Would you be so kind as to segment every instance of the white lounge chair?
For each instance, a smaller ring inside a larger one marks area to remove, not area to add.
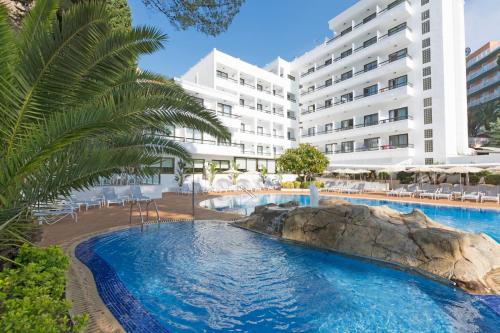
[[[71,216],[75,223],[78,222],[78,217],[77,212],[79,208],[72,203],[70,203],[63,201],[59,201],[61,202],[38,204],[32,211],[33,215],[37,218],[39,224],[47,224],[49,225],[54,224],[60,221],[66,217]]]
[[[461,200],[462,202],[466,200],[473,200],[477,202],[479,202],[481,197],[481,193],[479,192],[467,192],[469,193],[464,192],[461,196]]]
[[[130,199],[131,201],[142,202],[146,202],[151,200],[150,197],[143,195],[142,191],[140,187],[141,186],[133,185],[131,186],[130,187]]]
[[[429,187],[429,189],[423,192],[419,193],[419,198],[428,198],[435,199],[437,194],[440,193],[441,189],[439,188],[437,188],[433,189]]]
[[[407,189],[402,188],[404,189],[399,193],[400,198],[401,197],[406,196],[412,197],[416,194],[418,190],[418,186],[415,184],[410,184]]]
[[[404,191],[404,187],[402,186],[400,187],[399,187],[395,189],[391,190],[386,193],[388,197],[389,196],[399,196],[402,191]]]
[[[109,207],[111,203],[112,204],[119,204],[123,206],[125,205],[125,201],[127,201],[128,197],[119,197],[116,193],[114,187],[103,187],[102,191],[106,205]]]
[[[481,203],[485,202],[486,201],[496,202],[496,203],[500,204],[500,193],[496,193],[492,191],[491,192],[483,193],[481,196]]]

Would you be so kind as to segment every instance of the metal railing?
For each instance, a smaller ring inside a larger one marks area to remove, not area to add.
[[[156,202],[153,200],[147,200],[146,203],[146,218],[144,219],[143,211],[142,209],[141,202],[139,201],[133,200],[130,204],[129,224],[132,224],[132,220],[133,210],[134,206],[137,206],[138,209],[141,226],[141,232],[143,231],[144,225],[146,225],[156,223],[158,226],[159,229],[160,222],[160,218],[158,208]],[[156,213],[156,220],[149,221],[149,215],[150,205],[152,205],[155,213]]]

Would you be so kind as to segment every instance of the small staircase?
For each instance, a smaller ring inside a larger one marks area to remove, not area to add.
[[[145,225],[150,225],[157,224],[159,230],[160,222],[160,218],[158,208],[156,202],[153,200],[148,200],[142,203],[143,205],[145,202],[145,211],[140,201],[131,201],[130,207],[129,224],[132,224],[132,218],[134,210],[134,206],[136,209],[139,213],[141,228],[142,232]],[[156,219],[149,219],[149,213],[151,207],[156,214]],[[145,212],[145,217],[144,214],[144,210]]]

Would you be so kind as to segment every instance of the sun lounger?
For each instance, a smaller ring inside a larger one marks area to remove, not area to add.
[[[116,193],[114,188],[112,187],[103,187],[103,189],[102,189],[105,202],[108,207],[112,204],[117,204],[124,205],[127,200],[128,202],[129,198],[130,197],[118,196]]]
[[[430,198],[435,199],[437,194],[440,193],[441,190],[439,188],[433,191],[431,190],[419,193],[419,197],[422,198]]]
[[[490,193],[483,193],[481,196],[481,203],[485,202],[486,201],[496,202],[496,203],[500,204],[500,193],[488,192]]]
[[[409,185],[407,189],[402,188],[404,189],[398,193],[400,197],[405,196],[414,197],[418,190],[418,186],[414,184],[411,185]]]
[[[49,224],[47,225],[55,224],[70,215],[74,222],[78,222],[78,217],[77,215],[78,207],[71,203],[61,201],[61,202],[46,204],[48,203],[36,205],[38,206],[32,210],[33,215],[37,218],[39,224]]]
[[[480,192],[466,192],[461,195],[461,201],[469,200],[473,200],[477,202],[481,201],[480,200],[481,195]]]
[[[401,187],[394,189],[387,192],[387,196],[399,196],[402,191],[404,191],[404,187]]]
[[[150,197],[143,195],[143,194],[140,187],[141,186],[134,185],[130,186],[130,198],[132,201],[139,202],[146,202],[151,200]]]

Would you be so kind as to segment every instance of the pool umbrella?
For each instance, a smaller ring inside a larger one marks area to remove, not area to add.
[[[355,172],[356,170],[356,174],[360,174],[360,181],[362,176],[363,175],[369,173],[371,173],[371,171],[366,169],[356,169]]]
[[[461,174],[466,174],[466,183],[468,186],[469,182],[469,173],[478,173],[484,171],[483,169],[477,167],[467,166],[458,166],[447,169],[445,172],[451,174],[460,174],[460,185],[462,185],[461,178]]]
[[[446,172],[446,170],[438,167],[426,166],[419,166],[421,167],[416,167],[409,170],[410,172],[414,172],[418,174],[423,173],[433,173],[434,175],[433,179],[435,184],[435,174],[438,173],[442,173]]]

